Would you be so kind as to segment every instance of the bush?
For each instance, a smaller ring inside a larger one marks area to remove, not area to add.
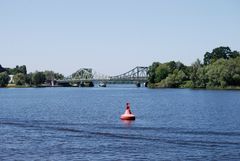
[[[7,73],[8,72],[3,72],[1,73],[0,74],[0,87],[6,87],[7,86],[10,79],[10,78]]]
[[[13,79],[15,84],[18,85],[25,85],[26,81],[26,75],[23,74],[23,73],[19,73],[15,75],[14,75]]]

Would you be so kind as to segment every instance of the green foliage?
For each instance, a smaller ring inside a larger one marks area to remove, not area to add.
[[[53,72],[54,71],[48,71],[31,73],[27,74],[27,69],[25,65],[19,66],[18,65],[14,68],[3,68],[0,64],[1,81],[0,86],[3,87],[7,85],[9,80],[8,77],[9,79],[8,75],[14,75],[13,78],[15,84],[20,86],[24,85],[28,85],[32,86],[33,85],[38,86],[44,83],[51,83],[55,80],[62,79],[65,77],[62,74]],[[7,77],[6,75],[7,73]]]
[[[33,83],[32,79],[33,77],[33,73],[28,73],[30,74],[27,74],[25,78],[26,84],[30,85],[30,87]]]
[[[13,79],[15,84],[18,85],[25,85],[26,81],[26,75],[22,73],[16,73],[18,74],[14,75]]]
[[[149,65],[148,72],[148,77],[149,75],[148,80],[150,84],[149,85],[153,83],[157,83],[155,82],[156,76],[156,72],[155,72],[157,67],[161,64],[158,62],[154,62],[150,67]]]
[[[50,82],[54,80],[55,79],[54,74],[54,72],[52,71],[45,71],[43,72],[45,76],[47,82]]]
[[[224,88],[228,86],[240,86],[240,57],[236,57],[238,58],[228,60],[220,59],[214,63],[208,66],[207,67],[207,72],[206,74],[209,80],[207,84],[208,87],[219,87]]]
[[[37,86],[38,86],[44,83],[46,79],[46,77],[43,72],[38,72],[37,70],[34,74],[33,72],[32,79],[32,83]]]
[[[177,67],[177,63],[175,61],[172,61],[165,63],[168,67],[170,73],[172,73]]]
[[[206,74],[207,70],[206,72],[206,67],[202,67],[198,69],[197,72],[197,77],[194,88],[206,88],[207,82],[208,82],[208,78]]]
[[[27,69],[25,65],[19,66],[17,65],[16,67],[11,69],[12,68],[7,68],[7,71],[9,75],[15,75],[19,73],[21,73],[25,75],[27,74]]]
[[[224,59],[235,58],[239,56],[240,56],[240,53],[236,51],[233,51],[233,53],[229,47],[221,47],[223,46],[219,47],[214,49],[213,50],[211,53],[207,52],[205,53],[204,58],[204,64],[207,65],[213,63],[219,59]]]
[[[148,80],[150,84],[149,85],[156,83],[158,83],[165,79],[170,75],[168,74],[174,74],[172,73],[176,70],[178,71],[180,70],[184,72],[187,76],[189,72],[187,67],[182,63],[180,62],[171,61],[163,64],[162,64],[158,62],[154,62],[149,68],[148,73]],[[161,85],[165,86],[165,84],[161,84]],[[170,79],[169,77],[168,79]]]
[[[64,75],[63,75],[59,73],[54,73],[54,77],[57,81],[58,80],[64,79]]]
[[[53,71],[46,71],[42,72],[44,73],[46,79],[46,83],[50,84],[55,80],[63,79],[65,77],[63,75],[58,73],[54,73]]]
[[[153,87],[155,82],[155,86],[160,87],[167,87],[174,88],[179,87],[187,81],[189,77],[189,70],[185,65],[180,62],[171,61],[163,64],[154,62],[153,65],[149,67],[149,72],[148,70],[149,78],[149,82],[150,82],[148,86],[151,87]]]
[[[7,86],[10,79],[10,78],[7,73],[8,72],[1,72],[0,75],[0,87],[6,87]]]
[[[52,81],[59,79],[63,79],[64,77],[63,75],[58,73],[54,73],[53,71],[46,71],[42,72],[36,71],[37,72],[27,74],[25,78],[26,84],[31,85],[29,86],[33,85],[38,86],[45,83],[51,84]]]
[[[156,77],[155,75],[155,80],[153,81],[158,82],[159,82],[167,77],[170,71],[169,66],[166,64],[158,64],[160,65],[156,68],[155,73]]]
[[[236,51],[234,51],[229,54],[229,58],[236,58],[240,56],[240,52]]]
[[[188,67],[180,62],[175,62],[173,61],[162,64],[154,62],[153,65],[149,67],[149,87],[160,87],[177,88],[181,87],[196,88],[226,88],[226,89],[234,87],[240,87],[240,57],[238,51],[231,51],[229,47],[221,47],[213,49],[212,53],[207,52],[204,56],[204,66],[198,58],[192,65]]]
[[[228,85],[233,86],[240,86],[240,57],[238,57],[234,59],[230,59],[227,65],[226,66],[226,67],[228,71],[227,80],[226,80]]]
[[[219,60],[212,64],[206,67],[207,72],[206,74],[209,79],[208,84],[207,82],[207,87],[211,88],[214,87],[220,87],[218,86],[225,87],[227,85],[225,80],[224,78],[226,74],[226,70],[227,71],[224,65],[225,63],[226,65],[226,60],[222,59],[219,59]]]
[[[186,74],[185,74],[183,70],[181,70],[175,69],[172,74],[169,74],[168,77],[161,82],[163,84],[160,84],[164,87],[175,88],[179,87],[184,84],[184,82],[188,79]]]
[[[192,85],[188,87],[195,88],[204,88],[206,87],[207,79],[205,75],[206,71],[203,65],[199,59],[198,59],[191,65],[190,76],[190,81],[192,82],[187,84]]]
[[[6,69],[1,66],[1,63],[0,66],[0,73],[7,71],[6,70]]]

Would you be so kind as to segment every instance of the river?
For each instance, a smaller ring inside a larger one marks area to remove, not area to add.
[[[240,91],[228,90],[202,90],[180,89],[159,89],[137,88],[133,85],[123,86],[111,85],[106,88],[38,88],[0,89],[0,160],[51,160],[55,161],[64,160],[131,160],[135,161],[146,160],[227,160],[240,160]],[[124,112],[126,102],[130,102],[132,112],[136,115],[136,120],[131,122],[124,122],[119,119],[120,115]]]

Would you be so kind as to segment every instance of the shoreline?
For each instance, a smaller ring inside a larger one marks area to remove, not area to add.
[[[183,89],[200,90],[240,90],[240,86],[232,87],[233,86],[227,87],[223,87],[225,88],[219,87],[213,87],[203,88],[199,88],[183,87],[172,88],[168,87],[164,87],[150,86],[152,87],[147,87],[145,88],[152,89]],[[48,85],[50,86],[45,85],[39,86],[21,86],[9,85],[11,86],[4,87],[0,87],[0,89],[3,88],[1,89],[8,88],[93,88],[91,87],[86,87],[70,86],[66,87],[62,86],[52,86]]]

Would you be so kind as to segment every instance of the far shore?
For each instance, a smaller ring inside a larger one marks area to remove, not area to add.
[[[236,86],[220,87],[215,87],[199,88],[183,87],[172,88],[166,87],[160,87],[152,85],[151,87],[147,87],[145,88],[154,89],[184,89],[201,90],[240,90],[240,86]],[[37,86],[23,85],[19,86],[21,85],[9,84],[8,83],[7,87],[0,87],[1,88],[56,88],[58,87],[63,88],[67,88],[63,86],[56,86],[58,85],[54,86],[48,85],[45,84]],[[82,87],[74,86],[68,86],[68,88],[80,88]],[[85,88],[87,87],[83,87],[81,88]],[[91,88],[90,86],[89,88]]]

